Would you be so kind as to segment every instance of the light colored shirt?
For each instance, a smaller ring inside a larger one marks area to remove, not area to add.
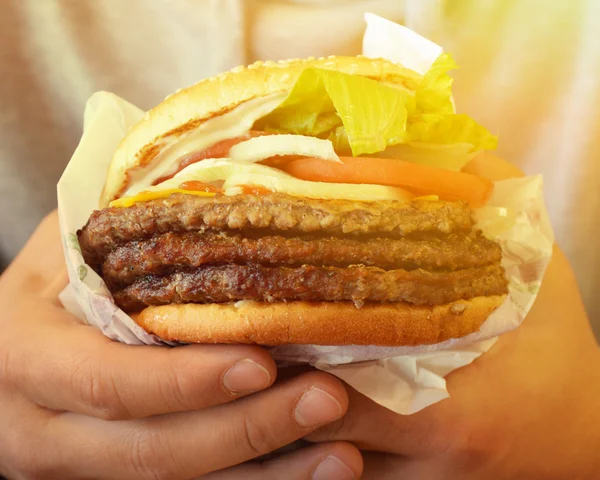
[[[55,206],[55,185],[79,139],[85,102],[95,90],[109,90],[143,108],[150,108],[172,91],[239,64],[270,59],[360,53],[366,10],[405,24],[437,42],[455,57],[461,69],[455,72],[455,98],[459,110],[470,114],[500,137],[499,154],[530,173],[544,173],[546,199],[558,241],[573,264],[591,320],[600,329],[600,255],[595,245],[600,232],[600,39],[600,3],[596,0],[333,0],[329,1],[159,0],[0,0],[0,268],[17,253],[43,215]]]

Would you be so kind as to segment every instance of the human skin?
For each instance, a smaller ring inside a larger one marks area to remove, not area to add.
[[[56,213],[44,220],[21,253],[0,279],[0,473],[11,479],[72,479],[76,478],[129,479],[190,479],[221,470],[213,478],[228,478],[228,468],[286,445],[344,414],[347,407],[347,393],[341,382],[325,373],[311,372],[273,384],[277,375],[276,365],[264,349],[250,346],[197,345],[176,347],[128,346],[111,341],[95,328],[85,325],[61,307],[57,295],[67,283]],[[329,442],[259,465],[245,467],[244,478],[281,478],[283,471],[288,479],[358,479],[362,470],[362,458],[356,448],[344,442]]]
[[[319,430],[308,437],[312,441],[347,440],[362,449],[365,464],[364,479],[388,480],[409,478],[434,480],[439,479],[597,479],[600,467],[600,351],[591,330],[570,265],[560,250],[556,247],[536,302],[522,325],[512,332],[502,335],[494,347],[470,365],[455,371],[446,378],[450,397],[411,416],[400,416],[380,406],[349,388],[349,410],[342,419]],[[486,156],[475,160],[466,170],[497,180],[521,175],[517,169],[497,158]]]
[[[0,347],[0,470],[13,478],[81,478],[81,472],[89,472],[88,478],[187,478],[221,468],[205,477],[212,480],[312,478],[321,460],[330,459],[320,477],[332,480],[359,477],[362,466],[360,454],[349,442],[364,450],[365,478],[382,480],[408,478],[446,479],[597,478],[600,416],[596,399],[600,397],[600,354],[588,324],[571,268],[557,248],[535,305],[521,327],[501,337],[496,346],[472,364],[447,376],[451,397],[412,416],[397,416],[349,388],[347,416],[306,437],[319,444],[266,462],[249,462],[225,469],[308,434],[314,427],[299,428],[292,413],[298,397],[313,384],[337,399],[342,409],[331,408],[332,418],[344,414],[347,399],[340,383],[324,374],[297,376],[266,391],[276,390],[277,400],[258,393],[229,405],[212,408],[209,412],[234,412],[232,422],[211,424],[201,408],[242,396],[223,389],[222,372],[239,358],[252,358],[267,369],[272,383],[275,369],[263,350],[238,346],[226,349],[229,361],[218,363],[224,352],[214,345],[170,348],[120,346],[61,310],[55,296],[65,283],[56,222],[52,216],[39,229],[22,255],[0,281],[0,301],[2,308]],[[468,170],[497,180],[520,174],[516,169],[498,159],[482,157],[470,165]],[[184,413],[132,419],[169,411],[188,411]],[[280,412],[273,408],[283,397],[288,399]],[[96,365],[96,370],[77,368],[81,364]],[[240,428],[235,420],[253,428]]]

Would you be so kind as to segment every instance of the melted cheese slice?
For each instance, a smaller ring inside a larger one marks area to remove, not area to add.
[[[196,181],[209,184],[217,182],[221,183],[226,195],[237,195],[241,193],[241,186],[256,186],[263,187],[271,191],[302,197],[328,199],[362,200],[366,201],[387,200],[408,200],[414,197],[411,193],[399,188],[387,186],[367,184],[354,184],[315,182],[298,179],[280,170],[260,164],[234,162],[227,158],[203,160],[187,167],[172,178],[137,194],[119,199],[111,202],[110,207],[129,207],[136,203],[167,197],[175,193],[202,196],[212,196],[216,194],[202,191],[186,190],[179,188],[182,183]],[[433,199],[432,196],[422,198]]]
[[[190,195],[208,197],[215,196],[215,193],[209,192],[178,189],[165,189],[167,190],[155,191],[144,191],[132,196],[121,198],[113,201],[108,205],[111,207],[122,208],[126,208],[138,203],[145,202],[156,199],[165,198],[176,193],[180,193]]]

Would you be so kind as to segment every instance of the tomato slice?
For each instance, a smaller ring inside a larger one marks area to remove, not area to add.
[[[202,191],[212,193],[222,193],[222,190],[216,186],[193,180],[182,183],[179,187],[181,190],[198,191]]]
[[[204,150],[192,153],[182,158],[176,171],[168,175],[159,178],[153,182],[154,186],[172,178],[178,173],[188,166],[208,158],[223,158],[227,156],[230,150],[234,145],[258,136],[269,135],[270,133],[259,131],[255,131],[251,130],[244,135],[220,141]]]
[[[368,184],[377,184],[404,188],[418,195],[435,195],[444,200],[464,200],[475,206],[485,205],[493,189],[493,184],[490,180],[471,174],[440,169],[395,159],[352,157],[340,157],[342,164],[317,158],[304,158],[293,160],[277,167],[296,177],[304,180],[337,183]]]

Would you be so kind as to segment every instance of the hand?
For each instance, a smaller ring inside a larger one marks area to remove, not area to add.
[[[538,298],[524,323],[516,330],[502,336],[494,347],[472,364],[454,372],[446,378],[451,397],[414,415],[400,416],[378,405],[354,391],[350,391],[350,409],[343,419],[320,430],[307,438],[315,441],[343,440],[352,442],[361,449],[372,451],[364,454],[365,468],[364,479],[382,480],[401,479],[560,479],[598,478],[600,437],[600,410],[597,405],[600,394],[600,352],[591,331],[571,268],[562,253],[557,249],[548,270]],[[495,179],[518,175],[518,170],[500,160],[488,157],[479,159],[468,167],[470,171]]]
[[[347,409],[347,395],[341,383],[327,374],[309,373],[271,386],[276,376],[274,361],[259,347],[202,345],[171,348],[129,346],[110,341],[94,328],[82,324],[60,306],[57,296],[66,283],[56,215],[51,215],[42,223],[20,255],[0,279],[0,472],[12,479],[60,478],[189,479],[239,464],[288,444],[328,422],[341,417]],[[249,465],[215,473],[211,478],[268,479],[272,478],[307,479],[316,471],[324,478],[359,478],[362,467],[361,454],[349,444],[337,442],[309,448],[257,466]]]

